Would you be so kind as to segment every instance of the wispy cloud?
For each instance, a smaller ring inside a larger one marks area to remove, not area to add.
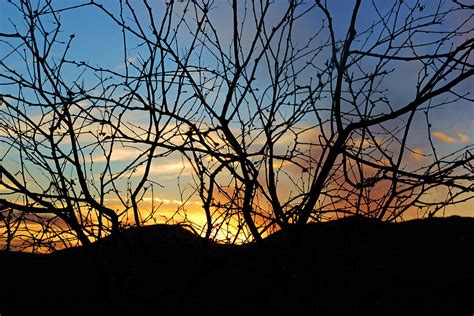
[[[7,191],[7,189],[4,185],[0,183],[0,192]]]
[[[113,150],[111,154],[110,161],[131,161],[136,158],[144,152],[138,149],[132,148],[118,148]],[[103,155],[98,155],[94,157],[93,156],[93,161],[96,162],[106,162],[107,158]]]
[[[152,201],[169,205],[183,205],[184,203],[183,201],[174,199],[174,200],[167,199],[163,199],[158,197],[153,198],[149,197],[147,197],[142,199],[146,202],[150,202]]]
[[[150,169],[150,174],[159,176],[170,177],[187,176],[191,174],[192,168],[190,164],[187,162],[178,161],[180,162],[162,160],[164,161],[158,161],[153,163]],[[139,167],[134,175],[137,176],[143,175],[145,171],[145,166],[143,165]]]
[[[467,135],[464,134],[460,132],[456,132],[456,137],[451,136],[441,131],[433,131],[433,136],[438,140],[445,143],[457,144],[462,143],[467,143],[469,142],[471,138]]]
[[[411,148],[411,158],[416,161],[419,162],[423,160],[426,155],[426,154],[422,148],[415,147],[417,148]]]

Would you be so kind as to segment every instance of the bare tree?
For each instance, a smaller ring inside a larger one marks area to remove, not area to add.
[[[82,243],[87,243],[87,236],[100,237],[103,229],[114,231],[131,214],[135,225],[141,225],[140,200],[156,185],[150,172],[153,162],[164,156],[177,155],[188,160],[193,169],[193,194],[200,197],[207,224],[202,230],[207,238],[225,237],[229,242],[256,240],[277,229],[292,230],[309,222],[353,214],[393,221],[410,212],[418,211],[420,216],[432,216],[451,205],[473,198],[472,144],[450,151],[438,150],[432,138],[432,117],[457,104],[473,106],[466,84],[472,83],[472,7],[457,1],[395,1],[391,2],[354,0],[349,9],[341,13],[334,3],[326,1],[303,2],[237,1],[199,1],[156,3],[123,0],[118,7],[105,2],[90,1],[70,7],[56,8],[49,2],[35,9],[28,0],[15,4],[24,17],[26,28],[15,27],[16,32],[0,34],[3,46],[11,48],[0,57],[2,85],[15,92],[2,93],[1,126],[6,157],[18,157],[21,169],[14,175],[2,166],[9,195],[23,200],[3,199],[5,229],[10,236],[20,221],[41,221],[42,228],[57,223],[56,217],[68,226]],[[67,58],[74,37],[64,41],[61,58],[50,54],[61,43],[60,14],[68,10],[80,10],[85,7],[103,13],[104,20],[113,22],[121,32],[124,67],[119,71]],[[111,159],[116,146],[133,146],[139,154],[119,171]],[[105,197],[112,195],[121,200],[124,210],[118,213],[107,206]],[[427,150],[420,151],[412,141],[423,129]],[[99,152],[107,159],[100,169],[88,158]],[[31,168],[40,168],[46,180],[30,183],[33,178]],[[134,115],[146,117],[148,123],[134,124],[130,118]],[[12,55],[24,62],[21,68],[11,66]],[[30,117],[30,108],[40,112],[39,121]],[[433,192],[443,192],[443,197],[434,199]],[[94,79],[83,84],[81,78]],[[137,179],[135,171],[144,170]],[[55,215],[52,220],[43,213]]]
[[[50,1],[42,2],[18,1],[10,4],[16,8],[18,15],[11,22],[14,33],[1,33],[2,55],[0,60],[2,87],[0,117],[1,144],[2,143],[0,172],[4,198],[0,199],[0,209],[3,218],[7,249],[11,246],[13,234],[17,237],[16,248],[37,250],[39,246],[53,248],[75,245],[78,241],[85,246],[93,240],[117,231],[121,225],[128,225],[132,217],[138,226],[150,218],[141,218],[138,209],[138,204],[147,190],[152,191],[155,184],[147,179],[151,160],[167,154],[168,150],[160,151],[156,150],[162,131],[166,129],[166,123],[160,125],[160,117],[150,112],[150,125],[137,128],[129,121],[122,107],[132,110],[132,98],[127,94],[118,94],[117,89],[124,81],[135,90],[141,89],[141,78],[147,75],[146,65],[137,70],[136,77],[130,70],[124,75],[108,70],[93,67],[85,62],[72,60],[68,57],[76,34],[62,34],[61,13],[72,10],[77,10],[90,4],[81,4],[70,7],[55,8]],[[136,155],[124,167],[118,167],[112,163],[114,151],[124,148],[134,148]],[[140,147],[128,142],[126,138],[117,138],[119,133],[131,132],[135,139],[144,139]],[[107,204],[110,199],[118,200],[119,209],[113,209]]]

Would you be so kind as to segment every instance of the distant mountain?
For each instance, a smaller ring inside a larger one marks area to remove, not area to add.
[[[394,224],[354,217],[331,222],[307,225],[299,236],[289,236],[279,232],[265,239],[262,245],[229,246],[208,242],[179,226],[159,225],[127,230],[114,237],[105,238],[87,248],[68,249],[48,255],[39,255],[12,253],[0,255],[1,284],[0,289],[0,312],[2,316],[19,315],[271,315],[474,315],[474,219],[457,217],[416,220]]]

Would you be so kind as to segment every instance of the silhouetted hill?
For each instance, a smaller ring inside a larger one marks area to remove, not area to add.
[[[68,249],[49,255],[37,255],[13,253],[0,255],[0,269],[2,276],[0,295],[0,312],[2,316],[17,315],[298,315],[473,315],[474,308],[474,218],[449,217],[410,221],[396,224],[385,223],[363,218],[348,218],[331,222],[307,225],[297,241],[280,232],[266,238],[263,245],[228,246],[209,243],[179,226],[159,225],[127,230],[112,238],[105,238],[87,248]]]

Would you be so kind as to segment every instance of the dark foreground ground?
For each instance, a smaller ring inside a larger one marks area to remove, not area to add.
[[[298,245],[291,244],[283,234],[276,234],[266,239],[263,247],[253,245],[237,247],[207,244],[181,227],[158,225],[124,232],[115,239],[106,239],[88,248],[71,249],[50,255],[0,254],[0,316],[21,315],[447,315],[474,315],[474,218],[451,217],[444,219],[433,219],[395,224],[385,224],[354,218],[308,226]]]

